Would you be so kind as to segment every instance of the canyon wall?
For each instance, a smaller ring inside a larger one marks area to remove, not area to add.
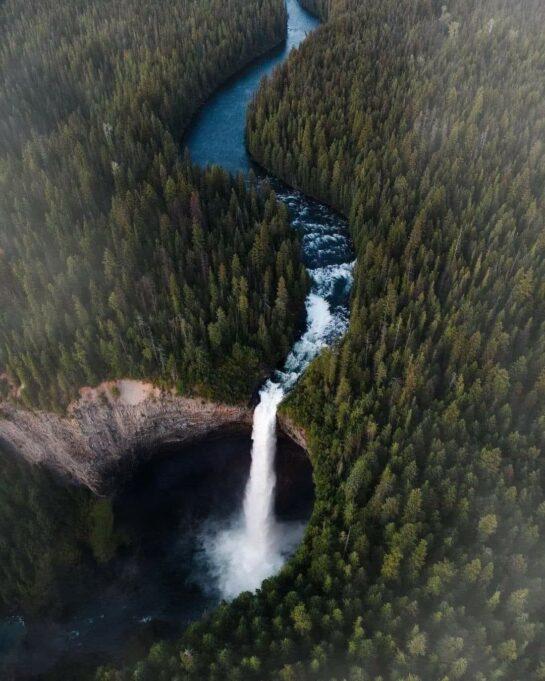
[[[0,403],[0,439],[31,463],[42,463],[83,484],[96,492],[105,492],[114,474],[135,464],[137,455],[158,445],[173,441],[182,443],[197,440],[228,428],[250,428],[252,420],[252,410],[246,407],[228,406],[197,399],[186,398],[159,389],[148,383],[130,380],[121,380],[102,384],[96,388],[82,388],[79,399],[70,405],[65,415],[22,409],[10,403]]]
[[[281,410],[277,414],[278,425],[281,431],[303,449],[308,453],[308,446],[307,437],[304,429],[297,425]]]
[[[42,411],[32,411],[17,406],[10,402],[0,402],[0,440],[31,463],[43,464],[99,493],[106,493],[118,473],[129,471],[137,462],[138,457],[164,443],[173,442],[187,443],[232,429],[251,429],[253,410],[248,407],[223,405],[204,400],[182,397],[144,382],[131,380],[120,380],[101,384],[96,388],[82,388],[80,398],[69,406],[65,415]],[[294,427],[286,417],[279,415],[279,428],[302,447],[307,448],[303,430]]]

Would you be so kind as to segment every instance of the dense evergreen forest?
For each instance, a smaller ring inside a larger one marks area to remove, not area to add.
[[[310,368],[284,408],[309,434],[317,488],[315,512],[302,547],[278,577],[267,581],[256,597],[245,594],[190,628],[179,645],[157,644],[136,668],[122,672],[101,670],[98,679],[170,679],[406,681],[520,679],[545,679],[544,571],[545,497],[543,483],[545,380],[545,242],[544,238],[545,124],[545,6],[537,0],[359,0],[335,0],[331,3],[307,2],[312,11],[329,12],[329,19],[260,90],[249,115],[248,143],[257,160],[287,181],[332,204],[349,216],[358,257],[350,331],[338,347],[324,353]]]
[[[299,244],[288,223],[285,210],[266,187],[246,186],[241,178],[231,178],[217,168],[203,171],[193,168],[178,148],[182,133],[202,102],[225,78],[255,56],[281,41],[285,34],[285,8],[281,0],[118,0],[49,0],[38,4],[7,0],[0,7],[3,40],[0,51],[0,397],[15,396],[26,405],[63,409],[81,387],[115,377],[141,377],[179,388],[183,392],[232,401],[247,399],[262,375],[283,358],[299,325],[308,281],[299,260]]]
[[[178,144],[184,130],[205,97],[230,73],[285,36],[285,6],[276,0],[110,2],[105,0],[31,3],[8,0],[0,5],[3,42],[0,46],[0,399],[17,398],[25,405],[62,409],[76,395],[80,386],[113,377],[144,377],[193,393],[230,400],[247,399],[264,371],[282,359],[298,326],[307,282],[299,257],[299,246],[282,207],[267,188],[226,176],[219,168],[201,172],[180,154]],[[109,499],[95,499],[85,490],[66,487],[47,472],[18,461],[1,448],[0,457],[0,614],[53,615],[65,606],[67,592],[76,598],[89,576],[109,563],[118,548]]]
[[[86,576],[94,573],[99,566],[108,562],[114,555],[120,540],[113,526],[113,514],[110,500],[95,497],[83,487],[68,486],[42,467],[31,465],[0,445],[0,617],[15,613],[33,616],[46,613],[51,616],[65,605],[67,591],[75,598],[82,591]]]

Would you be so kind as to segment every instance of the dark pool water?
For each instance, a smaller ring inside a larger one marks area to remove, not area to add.
[[[37,679],[82,680],[100,663],[115,662],[120,663],[142,656],[153,641],[178,635],[187,624],[218,604],[220,596],[208,588],[202,558],[202,529],[213,523],[226,523],[240,512],[251,459],[250,433],[228,435],[188,446],[168,445],[157,450],[115,497],[114,508],[117,528],[124,535],[126,544],[106,571],[78,595],[77,603],[70,603],[70,594],[66,594],[66,616],[49,621],[42,619],[36,623],[15,617],[0,622],[0,679]],[[311,513],[313,494],[311,467],[305,452],[290,440],[279,439],[276,464],[277,479],[276,510],[279,519],[307,521]]]

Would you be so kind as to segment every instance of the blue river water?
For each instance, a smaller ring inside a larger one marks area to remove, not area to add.
[[[297,47],[319,24],[318,20],[300,6],[296,0],[287,0],[288,19],[287,38],[284,44],[262,57],[231,79],[208,100],[195,119],[186,136],[184,143],[190,149],[192,160],[197,164],[203,166],[216,164],[233,173],[240,171],[247,172],[252,166],[245,144],[245,125],[247,108],[263,77],[272,72],[274,68],[286,59],[292,49]]]
[[[276,197],[288,206],[292,227],[300,234],[302,259],[307,269],[311,284],[305,303],[306,313],[305,330],[292,346],[283,364],[261,388],[253,420],[251,469],[244,497],[243,512],[236,515],[232,523],[209,536],[205,544],[205,573],[216,585],[224,598],[229,599],[244,591],[253,591],[267,578],[277,573],[302,537],[304,527],[278,523],[273,505],[275,483],[276,427],[278,406],[287,393],[293,388],[306,368],[325,346],[331,345],[343,335],[348,325],[348,302],[353,280],[353,257],[346,221],[326,206],[285,185],[278,179],[253,164],[245,146],[245,127],[247,108],[263,77],[271,72],[318,24],[317,20],[302,9],[295,0],[287,0],[288,20],[288,37],[284,47],[261,59],[227,84],[210,99],[191,127],[185,141],[193,161],[202,166],[216,164],[232,172],[245,172],[253,168],[260,182],[266,180],[276,192]]]
[[[278,198],[288,206],[293,227],[300,233],[302,242],[302,258],[311,278],[311,290],[306,302],[307,316],[307,330],[288,357],[282,379],[290,388],[304,369],[324,345],[332,343],[345,332],[348,324],[348,301],[352,284],[353,255],[346,222],[342,217],[326,206],[289,187],[254,164],[246,148],[245,129],[247,108],[264,77],[272,73],[309,34],[319,26],[319,20],[302,8],[296,0],[286,0],[288,14],[287,37],[284,44],[256,61],[224,85],[208,100],[191,125],[184,141],[193,161],[200,166],[218,165],[233,173],[253,171],[262,179],[267,179],[275,190]]]

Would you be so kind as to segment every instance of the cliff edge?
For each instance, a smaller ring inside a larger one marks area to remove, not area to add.
[[[148,383],[132,380],[119,380],[104,383],[95,388],[81,388],[79,398],[68,407],[66,416],[43,411],[29,411],[7,402],[0,403],[0,439],[31,463],[41,463],[57,470],[97,492],[104,492],[112,473],[122,467],[130,467],[139,451],[172,441],[183,443],[199,439],[227,427],[251,427],[252,409],[245,407],[223,405],[199,399],[186,398],[158,388]]]

